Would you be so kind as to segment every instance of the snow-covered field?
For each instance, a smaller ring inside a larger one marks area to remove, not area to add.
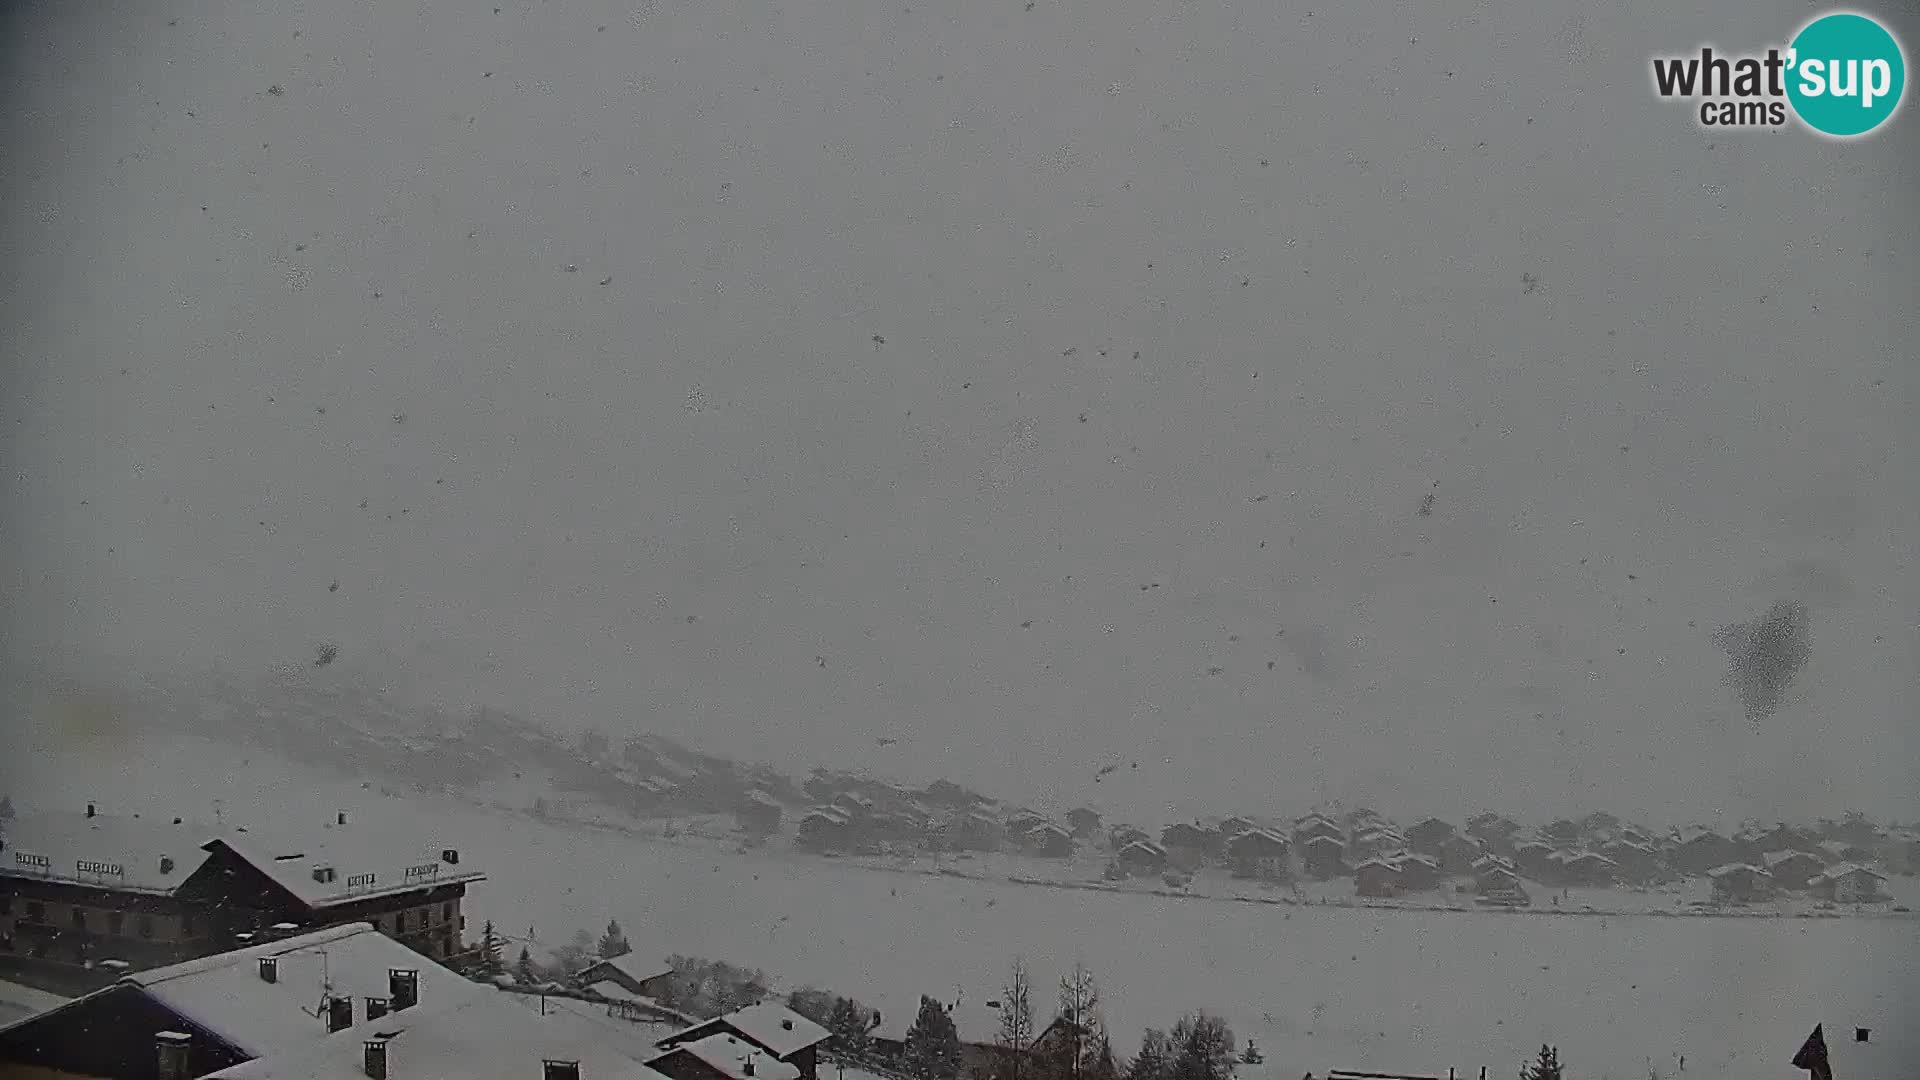
[[[405,832],[457,847],[490,878],[472,893],[472,916],[544,947],[617,917],[638,949],[703,955],[766,968],[788,986],[815,983],[868,1000],[890,1016],[912,1010],[920,993],[977,1003],[995,995],[1010,958],[1021,953],[1043,981],[1082,959],[1102,978],[1108,1019],[1125,1051],[1143,1026],[1169,1024],[1183,1009],[1212,1008],[1261,1045],[1276,1080],[1332,1069],[1445,1070],[1507,1078],[1528,1049],[1553,1041],[1579,1077],[1642,1080],[1648,1068],[1716,1077],[1792,1076],[1784,1063],[1816,1020],[1837,1031],[1870,1025],[1885,1038],[1901,1038],[1901,1006],[1920,994],[1920,935],[1910,919],[1695,919],[1603,916],[1572,918],[1240,904],[891,872],[774,850],[741,851],[694,837],[676,843],[604,829],[544,823],[431,795],[397,796],[224,746],[188,739],[152,741],[133,759],[37,754],[32,774],[14,783],[16,802],[61,805],[92,796],[109,808],[211,816],[208,806],[180,806],[169,790],[221,801],[227,820],[322,822],[335,807],[353,811],[355,827]]]

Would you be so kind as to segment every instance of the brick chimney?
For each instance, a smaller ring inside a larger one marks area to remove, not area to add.
[[[543,1061],[543,1075],[542,1080],[581,1080],[581,1069],[578,1061],[548,1059]]]
[[[258,970],[261,981],[268,983],[277,983],[277,957],[261,957],[258,961]]]
[[[89,819],[96,817],[97,812],[95,803],[89,801],[86,807],[86,817]]]
[[[352,998],[343,996],[333,996],[328,999],[326,1017],[328,1034],[353,1026]]]
[[[191,1048],[191,1038],[188,1034],[172,1031],[156,1032],[157,1074],[160,1080],[187,1080],[192,1075],[190,1066]]]
[[[392,1009],[397,1012],[417,1004],[419,999],[418,971],[414,969],[389,969],[390,998]]]
[[[365,1076],[373,1080],[388,1080],[388,1047],[389,1035],[378,1034],[363,1043],[363,1069]]]
[[[390,1011],[390,1003],[386,998],[367,997],[365,1001],[366,1019],[370,1021],[386,1016]]]

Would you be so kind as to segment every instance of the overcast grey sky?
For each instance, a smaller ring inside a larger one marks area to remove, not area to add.
[[[1780,43],[1811,10],[1775,1],[1678,14],[1645,0],[1582,5],[1203,0],[514,1],[16,4],[4,77],[4,575],[6,654],[111,677],[128,667],[261,673],[336,641],[343,671],[437,701],[506,703],[557,729],[657,730],[748,757],[954,778],[1049,804],[1092,797],[1128,813],[1350,796],[1409,810],[1612,808],[1656,816],[1916,810],[1916,329],[1916,116],[1859,146],[1799,133],[1710,135],[1649,91],[1650,53]],[[1713,629],[1796,597],[1811,611],[1813,658],[1776,715],[1751,724],[1727,685]]]

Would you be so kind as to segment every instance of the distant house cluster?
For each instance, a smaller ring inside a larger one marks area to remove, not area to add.
[[[991,800],[949,784],[937,783],[923,790],[857,777],[816,774],[804,788],[818,802],[800,814],[795,834],[798,846],[822,854],[906,854],[924,852],[984,852],[1012,849],[1045,858],[1068,858],[1097,825],[1097,814],[1090,826],[1084,814],[1057,821],[1027,809],[1004,810]]]
[[[1107,880],[1149,879],[1181,887],[1202,871],[1224,871],[1239,879],[1276,885],[1295,882],[1351,880],[1357,897],[1385,899],[1452,889],[1488,907],[1525,907],[1534,903],[1528,885],[1557,892],[1576,888],[1653,887],[1699,878],[1711,881],[1714,902],[1743,904],[1786,892],[1844,905],[1886,901],[1876,884],[1888,873],[1920,871],[1920,834],[1851,819],[1814,826],[1751,825],[1728,837],[1706,828],[1658,831],[1601,812],[1530,828],[1502,815],[1484,812],[1457,823],[1430,816],[1405,827],[1368,807],[1324,809],[1289,819],[1247,815],[1174,822],[1153,831],[1127,823],[1105,823],[1098,812],[1082,806],[1057,817],[1020,807],[1006,807],[950,784],[917,790],[858,777],[816,774],[806,791],[818,801],[799,817],[795,840],[801,848],[824,854],[907,855],[924,852],[1009,852],[1056,860],[1101,852]]]
[[[1107,879],[1184,878],[1206,868],[1222,869],[1239,879],[1271,883],[1351,879],[1358,897],[1384,899],[1454,887],[1487,907],[1524,907],[1533,903],[1526,884],[1549,889],[1648,887],[1701,878],[1711,881],[1715,902],[1748,903],[1785,892],[1840,904],[1884,903],[1886,873],[1919,869],[1912,831],[1832,822],[1811,829],[1782,824],[1749,826],[1728,837],[1704,828],[1659,832],[1600,813],[1530,828],[1502,815],[1484,812],[1458,824],[1430,816],[1405,828],[1372,809],[1357,808],[1315,811],[1290,820],[1240,816],[1166,824],[1156,835],[1130,825],[1115,825],[1107,831]]]

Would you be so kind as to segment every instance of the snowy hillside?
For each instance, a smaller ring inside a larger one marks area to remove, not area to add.
[[[1478,1071],[1502,1078],[1540,1041],[1555,1041],[1581,1077],[1641,1080],[1650,1061],[1669,1077],[1684,1054],[1687,1075],[1746,1077],[1775,1073],[1816,1018],[1836,1027],[1870,1026],[1896,1037],[1898,1011],[1920,962],[1920,945],[1906,920],[1572,918],[1300,908],[1055,889],[883,871],[778,852],[728,850],[697,839],[677,844],[611,830],[559,825],[438,796],[385,794],[373,785],[198,739],[158,738],[119,754],[42,752],[13,786],[16,802],[59,805],[92,794],[113,810],[209,814],[181,800],[221,800],[222,814],[268,823],[323,822],[335,808],[350,810],[356,828],[406,830],[460,847],[490,878],[473,892],[472,917],[545,947],[615,916],[638,950],[711,956],[765,968],[790,986],[813,983],[856,995],[892,1015],[912,1008],[922,993],[975,1001],[995,996],[1010,957],[1022,953],[1044,984],[1081,959],[1103,980],[1109,1020],[1124,1051],[1147,1025],[1167,1025],[1184,1009],[1211,1007],[1262,1046],[1276,1080],[1337,1068]]]

